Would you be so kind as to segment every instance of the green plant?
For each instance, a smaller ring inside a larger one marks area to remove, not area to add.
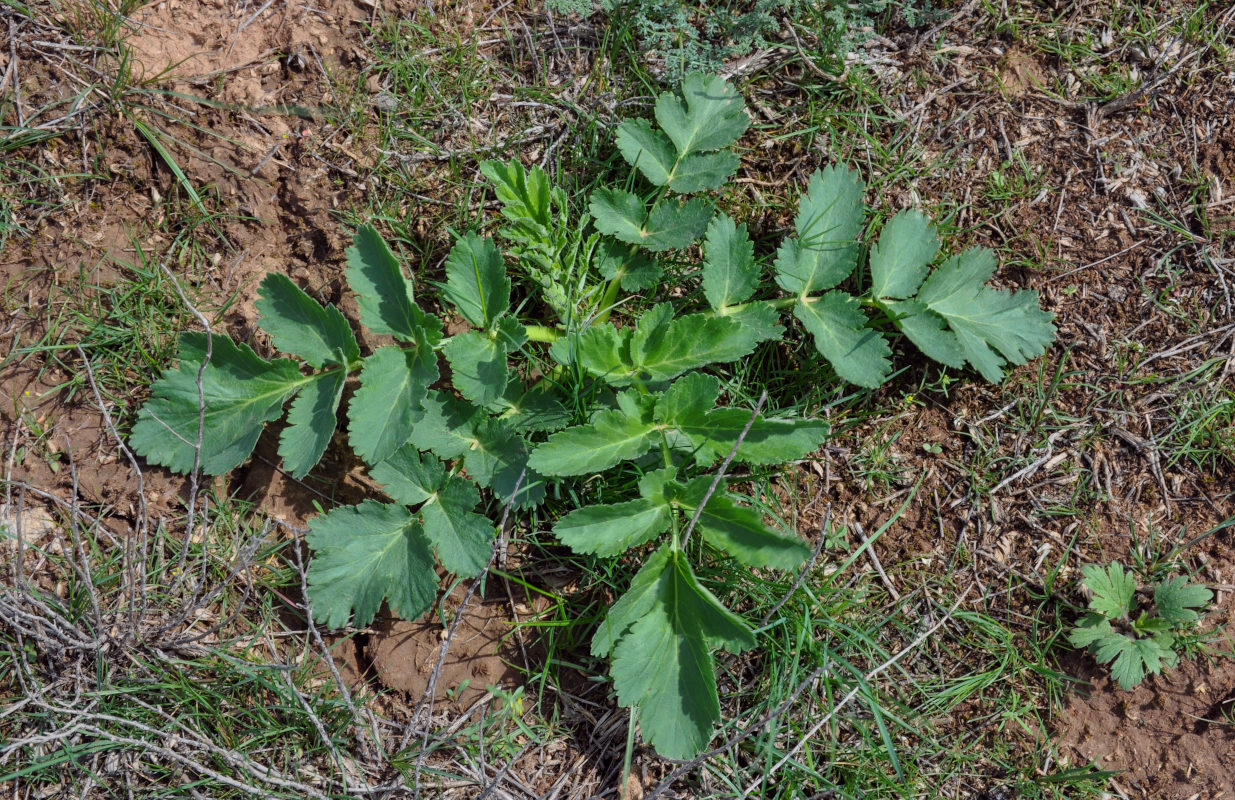
[[[724,551],[748,568],[794,568],[810,554],[804,543],[727,490],[724,475],[731,461],[773,468],[814,452],[829,434],[823,420],[764,414],[741,405],[718,376],[701,370],[746,358],[763,342],[785,337],[781,313],[791,309],[840,378],[875,387],[892,372],[887,333],[900,330],[930,356],[957,367],[970,363],[991,380],[1001,378],[1004,362],[1020,363],[1050,343],[1054,329],[1031,291],[1013,295],[983,286],[995,266],[989,252],[971,249],[929,270],[940,245],[925,217],[913,211],[893,216],[864,264],[862,182],[852,170],[829,168],[815,174],[799,207],[794,236],[782,243],[771,266],[783,295],[768,282],[747,231],[695,193],[719,189],[738,166],[732,147],[748,125],[739,94],[720,78],[688,76],[682,95],[664,94],[656,104],[657,129],[644,119],[624,122],[616,137],[621,153],[653,186],[646,196],[622,189],[600,188],[590,197],[590,221],[570,222],[567,199],[540,170],[490,162],[482,166],[502,202],[512,263],[539,292],[517,307],[505,257],[493,239],[464,233],[446,258],[445,283],[428,284],[430,301],[454,309],[469,328],[446,338],[442,319],[419,305],[399,261],[375,229],[362,224],[348,253],[347,281],[358,296],[360,323],[397,341],[363,356],[348,322],[336,308],[323,306],[281,274],[267,275],[256,307],[272,344],[295,358],[262,359],[251,347],[208,332],[182,335],[179,368],[167,371],[138,415],[130,443],[148,459],[178,471],[226,472],[246,460],[263,429],[292,400],[278,449],[287,471],[299,478],[311,471],[332,439],[346,382],[357,371],[360,383],[347,405],[347,440],[394,502],[367,501],[321,514],[306,539],[316,553],[307,579],[315,613],[329,625],[368,624],[385,601],[396,614],[414,618],[432,607],[437,590],[434,553],[446,569],[463,577],[480,574],[489,560],[497,515],[566,496],[574,506],[552,528],[556,538],[579,553],[612,558],[631,550],[647,556],[628,590],[611,608],[592,639],[593,655],[610,658],[618,700],[634,709],[646,739],[668,757],[689,757],[705,746],[720,715],[712,652],[754,648],[755,632],[707,587],[693,567]],[[676,288],[617,325],[609,317],[640,307],[637,296],[619,303],[617,293],[657,287],[668,274]],[[560,320],[552,328],[519,319],[540,301]],[[870,287],[857,294],[834,288],[853,276]],[[703,259],[698,269],[688,258],[702,237]],[[450,383],[440,382],[439,352],[450,367]]]
[[[1201,585],[1188,583],[1185,577],[1164,578],[1154,586],[1152,602],[1137,602],[1138,587],[1134,578],[1117,562],[1108,566],[1088,565],[1082,568],[1082,582],[1093,594],[1089,612],[1079,620],[1069,638],[1073,647],[1087,647],[1101,664],[1112,662],[1112,675],[1123,689],[1128,690],[1139,684],[1147,673],[1157,674],[1177,663],[1184,635],[1195,627],[1201,615],[1212,599],[1212,591]]]

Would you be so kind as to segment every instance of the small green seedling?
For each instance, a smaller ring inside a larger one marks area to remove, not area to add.
[[[1080,619],[1069,638],[1073,647],[1088,647],[1100,664],[1112,663],[1112,675],[1124,691],[1137,686],[1147,674],[1159,674],[1164,669],[1176,666],[1185,634],[1195,627],[1212,598],[1212,591],[1199,584],[1188,584],[1185,577],[1168,578],[1155,585],[1151,607],[1143,607],[1136,602],[1137,584],[1118,562],[1108,566],[1088,565],[1082,568],[1082,582],[1093,594],[1089,612]]]

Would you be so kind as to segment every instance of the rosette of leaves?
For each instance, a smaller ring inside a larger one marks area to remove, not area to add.
[[[1163,669],[1174,667],[1178,662],[1181,637],[1194,628],[1213,597],[1212,592],[1202,585],[1188,583],[1186,578],[1178,576],[1163,580],[1154,587],[1152,603],[1139,607],[1136,581],[1119,563],[1112,563],[1106,567],[1091,565],[1082,566],[1082,583],[1091,591],[1090,610],[1077,623],[1068,639],[1074,647],[1089,649],[1099,663],[1111,665],[1111,673],[1122,689],[1128,690],[1140,684],[1147,674],[1160,674]]]

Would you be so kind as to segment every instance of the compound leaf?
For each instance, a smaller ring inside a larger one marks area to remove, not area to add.
[[[527,507],[540,502],[545,492],[544,481],[536,469],[530,466],[526,443],[508,422],[502,419],[482,417],[474,427],[473,437],[464,456],[464,463],[471,478],[480,486],[491,488],[499,498],[517,507]]]
[[[301,357],[312,367],[319,368],[328,363],[340,363],[346,365],[359,358],[359,350],[354,334],[341,312],[333,306],[323,306],[293,283],[287,276],[277,273],[269,273],[262,282],[256,307],[260,314],[259,324],[270,336],[275,346],[282,351]]]
[[[576,552],[606,557],[619,555],[628,549],[646,542],[669,528],[671,515],[671,506],[645,498],[615,504],[587,506],[573,511],[561,518],[554,526],[553,533],[560,541]]]
[[[698,582],[682,553],[671,553],[664,568],[649,591],[652,595],[651,608],[623,634],[613,649],[611,672],[620,703],[634,708],[643,736],[660,754],[672,758],[688,758],[699,752],[707,743],[720,716],[711,650],[719,646],[736,653],[754,646],[754,637],[748,627]]]
[[[1179,626],[1190,625],[1198,620],[1200,613],[1212,600],[1214,594],[1203,585],[1187,584],[1185,577],[1179,576],[1162,581],[1156,588],[1154,598],[1158,615],[1171,626]]]
[[[466,331],[453,337],[442,349],[451,369],[453,384],[464,398],[479,406],[487,406],[499,399],[506,390],[508,378],[507,350],[503,342],[477,331]]]
[[[1105,568],[1099,565],[1086,565],[1082,567],[1082,579],[1084,584],[1093,594],[1089,608],[1110,619],[1124,617],[1131,609],[1136,586],[1133,576],[1125,573],[1121,564],[1113,563]]]
[[[676,427],[687,426],[705,427],[707,413],[713,410],[719,394],[719,380],[713,376],[700,373],[691,373],[678,379],[657,399],[654,412],[654,418],[657,422],[669,424]]]
[[[655,252],[686,248],[698,240],[704,233],[714,213],[714,208],[709,202],[701,198],[693,198],[682,203],[664,198],[655,204],[641,233],[641,241],[631,244],[641,244],[649,250]]]
[[[841,291],[832,291],[818,298],[800,297],[794,306],[794,314],[813,336],[817,349],[831,364],[840,377],[856,385],[872,388],[879,386],[891,373],[890,348],[882,334],[866,326],[868,321],[857,299]]]
[[[423,415],[421,404],[426,397],[428,388],[438,377],[437,357],[430,348],[402,349],[393,345],[379,348],[365,360],[360,375],[360,385],[350,402],[348,430],[349,441],[358,455],[371,465],[383,460],[409,439],[413,431],[413,426]]]
[[[663,546],[649,556],[632,581],[628,589],[609,610],[593,636],[591,647],[592,655],[598,657],[609,656],[620,638],[626,634],[634,623],[648,614],[657,603],[662,581],[670,565],[671,550]]]
[[[1115,632],[1099,642],[1094,657],[1101,663],[1114,662],[1111,668],[1113,676],[1123,690],[1129,690],[1138,685],[1143,679],[1146,673],[1156,674],[1161,672],[1165,655],[1169,661],[1169,651],[1164,651],[1160,644],[1152,639],[1131,639]]]
[[[287,419],[287,427],[282,431],[278,452],[286,468],[296,480],[304,477],[320,459],[331,440],[337,426],[336,410],[340,402],[347,374],[342,368],[329,372],[323,372],[313,376],[313,380],[301,390],[291,404]]]
[[[646,290],[656,285],[663,274],[663,266],[660,261],[648,255],[637,246],[604,238],[598,244],[595,257],[595,264],[598,271],[606,280],[619,279],[621,287],[625,292],[636,292]]]
[[[511,285],[501,253],[491,239],[469,233],[459,239],[450,252],[445,265],[447,281],[440,287],[444,296],[470,324],[478,328],[487,328],[509,309]]]
[[[905,210],[898,213],[884,226],[878,243],[872,247],[869,260],[872,277],[872,293],[874,297],[903,299],[913,296],[920,286],[927,273],[929,265],[938,252],[940,243],[928,218],[918,210]]]
[[[431,338],[432,326],[436,321],[424,314],[414,303],[411,283],[404,275],[398,260],[375,228],[369,225],[362,225],[357,228],[353,245],[346,250],[348,268],[346,274],[349,285],[358,297],[359,314],[364,325],[373,333],[393,335],[405,341],[416,342],[424,338]],[[427,341],[431,346],[436,341]]]
[[[746,302],[759,284],[759,268],[753,257],[754,248],[745,225],[737,226],[731,218],[724,214],[720,214],[713,218],[707,229],[704,247],[704,260],[702,270],[702,288],[711,307],[719,311],[729,306]]]
[[[1087,613],[1078,623],[1069,636],[1069,641],[1072,646],[1080,648],[1089,647],[1112,635],[1121,636],[1115,632],[1107,618],[1095,613]]]
[[[280,417],[284,402],[306,382],[292,359],[264,360],[249,347],[224,336],[193,332],[180,336],[179,368],[166,370],[152,388],[152,396],[140,410],[130,436],[131,446],[150,462],[187,474],[194,466],[200,427],[200,468],[205,474],[220,475],[240,465],[250,454],[266,422]],[[210,361],[202,368],[210,349]]]
[[[590,424],[577,426],[555,433],[533,451],[528,463],[531,468],[544,475],[555,476],[583,475],[603,471],[623,461],[636,458],[647,452],[653,445],[652,434],[656,426],[652,423],[630,417],[618,410],[605,410],[597,414]]]
[[[502,215],[515,225],[503,234],[526,244],[542,243],[551,240],[554,220],[551,206],[553,195],[547,174],[536,165],[527,171],[519,161],[513,159],[505,163],[494,160],[485,161],[480,166],[482,173],[493,183],[496,195],[503,205]]]
[[[613,236],[622,242],[639,245],[643,243],[644,236],[643,229],[646,216],[646,207],[644,201],[632,193],[616,189],[602,188],[593,192],[590,199],[589,210],[598,231]]]
[[[944,319],[956,337],[967,361],[988,380],[994,382],[1002,379],[1005,361],[1017,366],[1044,352],[1053,340],[1055,333],[1051,314],[1040,309],[1037,291],[1025,290],[1014,293],[984,286],[996,268],[996,260],[989,250],[975,248],[949,258],[928,277],[916,297],[917,301]]]
[[[312,519],[306,540],[316,552],[308,573],[308,591],[315,617],[332,627],[344,627],[350,619],[355,626],[362,627],[371,623],[385,599],[393,612],[406,619],[414,619],[427,611],[436,597],[437,583],[433,556],[420,524],[406,507],[367,500],[358,505],[338,508]]]
[[[779,249],[775,263],[777,282],[786,292],[803,296],[834,287],[847,277],[857,265],[858,245],[854,238],[861,232],[865,218],[865,209],[862,199],[865,187],[857,172],[851,169],[832,166],[811,175],[806,195],[801,198],[795,224],[797,239],[786,240]]]
[[[770,304],[766,302],[750,302],[736,309],[730,308],[724,316],[737,321],[751,332],[758,341],[778,340],[782,338],[786,329],[781,325],[779,312]]]
[[[672,309],[668,304],[660,304],[644,314],[632,335],[630,347],[630,366],[626,374],[618,373],[606,378],[611,384],[620,385],[614,381],[635,378],[646,381],[667,381],[685,372],[711,364],[735,361],[750,354],[759,342],[756,332],[731,318],[698,313],[670,320]]]

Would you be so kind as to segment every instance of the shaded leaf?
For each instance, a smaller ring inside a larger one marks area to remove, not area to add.
[[[451,375],[454,387],[469,401],[480,406],[487,406],[500,398],[505,393],[508,377],[507,352],[504,343],[477,331],[466,331],[451,338],[441,349],[451,368]]]
[[[308,572],[308,592],[315,617],[334,629],[351,623],[360,628],[373,621],[384,600],[388,602],[392,611],[405,619],[415,619],[429,609],[435,599],[438,583],[432,554],[420,524],[406,507],[367,500],[357,506],[341,507],[312,519],[306,541],[316,552]]]

